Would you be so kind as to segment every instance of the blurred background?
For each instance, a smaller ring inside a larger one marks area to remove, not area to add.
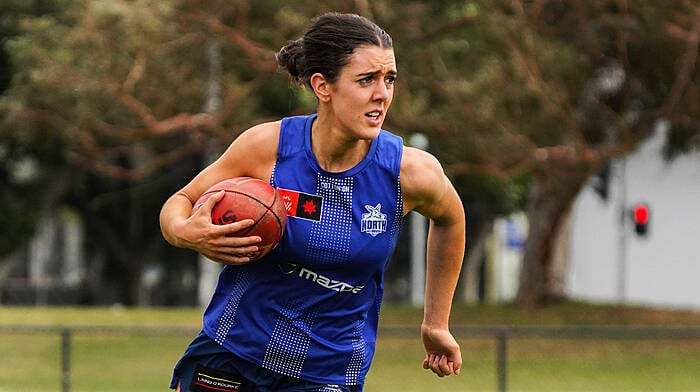
[[[700,104],[698,53],[700,5],[692,0],[632,2],[621,0],[568,1],[550,0],[514,1],[234,1],[6,0],[0,8],[0,197],[3,207],[0,211],[0,304],[150,305],[161,306],[200,305],[212,272],[194,253],[171,247],[161,238],[157,218],[163,201],[220,153],[239,133],[258,122],[313,111],[316,103],[309,91],[295,89],[277,68],[272,54],[288,41],[302,35],[311,18],[328,10],[358,13],[372,18],[393,36],[400,72],[395,101],[385,127],[438,156],[465,203],[468,225],[468,246],[458,299],[470,302],[488,301],[542,304],[562,298],[700,308],[698,248],[700,180],[699,154]],[[411,245],[425,222],[407,227],[387,278],[388,301],[417,301]]]
[[[0,324],[76,325],[99,324],[103,334],[112,326],[153,324],[188,326],[175,341],[154,343],[153,331],[114,343],[109,337],[70,339],[75,329],[64,331],[60,350],[52,330],[38,330],[24,341],[15,328],[2,336],[4,352],[22,351],[27,363],[18,372],[12,357],[0,373],[0,390],[47,390],[62,373],[65,392],[73,340],[77,390],[140,389],[118,383],[141,371],[139,382],[165,386],[171,367],[195,329],[218,270],[195,253],[170,246],[161,238],[157,216],[163,202],[224,150],[242,131],[259,122],[313,112],[316,100],[309,91],[295,88],[277,68],[273,54],[288,41],[300,37],[313,17],[325,11],[355,12],[373,19],[393,36],[399,71],[395,100],[384,127],[440,159],[467,209],[468,244],[453,313],[456,324],[649,324],[700,325],[700,241],[700,63],[700,4],[695,0],[451,0],[331,0],[327,1],[285,0],[2,0],[0,10],[0,238]],[[442,390],[480,390],[509,385],[525,390],[668,390],[700,390],[691,379],[698,366],[700,333],[674,329],[670,341],[598,344],[532,340],[507,352],[504,339],[497,340],[498,373],[481,353],[492,351],[490,336],[505,337],[507,329],[464,331],[464,335],[486,335],[486,341],[464,342],[465,363],[483,377],[449,380]],[[420,323],[425,221],[411,213],[387,275],[386,298],[388,324]],[[400,340],[380,339],[379,373],[368,381],[369,390],[427,390],[399,361],[422,355],[417,341],[411,354]],[[52,363],[42,385],[34,367],[61,351],[63,368]],[[126,376],[89,382],[105,366]],[[581,332],[577,336],[629,337],[628,329],[619,333]],[[510,352],[514,382],[506,384],[504,359]],[[624,377],[601,375],[622,361]],[[528,381],[560,375],[560,380],[533,386]],[[160,362],[142,357],[146,343]],[[115,362],[103,363],[105,350],[112,352]],[[412,380],[399,388],[385,380]],[[144,364],[153,364],[160,373],[156,378]],[[625,350],[633,346],[642,350],[628,357]],[[670,378],[671,369],[688,369]]]

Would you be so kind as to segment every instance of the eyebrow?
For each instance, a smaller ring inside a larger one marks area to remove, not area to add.
[[[357,77],[363,78],[369,76],[373,76],[373,77],[383,72],[378,70],[376,71],[375,71],[363,73],[358,74]],[[393,76],[395,76],[399,73],[395,70],[391,70],[387,72],[387,74]]]

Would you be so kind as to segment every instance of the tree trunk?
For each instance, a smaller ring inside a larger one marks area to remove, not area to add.
[[[529,197],[526,213],[529,223],[529,233],[526,243],[523,258],[523,266],[521,271],[520,284],[515,303],[526,306],[536,306],[560,299],[563,294],[554,280],[552,268],[554,263],[555,249],[562,226],[565,222],[575,198],[588,179],[591,172],[589,165],[573,162],[564,162],[556,161],[549,164],[536,172]]]

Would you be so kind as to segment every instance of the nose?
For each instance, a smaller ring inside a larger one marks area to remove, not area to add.
[[[382,82],[376,84],[373,96],[374,100],[380,100],[382,101],[387,100],[391,97],[392,93],[392,86],[382,81]]]

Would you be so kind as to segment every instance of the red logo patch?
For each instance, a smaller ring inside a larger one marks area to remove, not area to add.
[[[285,206],[287,215],[289,216],[316,221],[320,221],[321,217],[323,197],[286,189],[278,188],[278,191],[281,196]]]

